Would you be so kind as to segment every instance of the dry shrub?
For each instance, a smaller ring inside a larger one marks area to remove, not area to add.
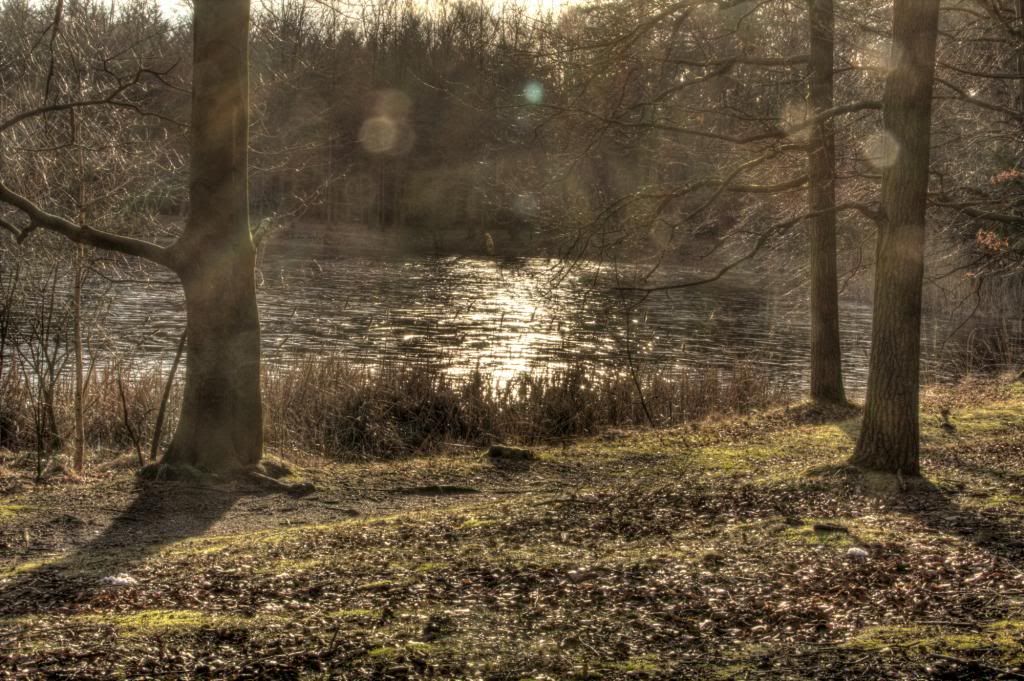
[[[0,379],[0,449],[15,451],[30,446],[32,426],[32,422],[29,404],[31,399],[29,392],[29,386],[16,371],[6,371]]]
[[[479,445],[500,441],[527,443],[557,441],[597,433],[606,428],[674,424],[716,413],[742,411],[780,402],[790,396],[765,371],[742,365],[730,370],[712,369],[630,375],[583,364],[524,373],[502,383],[479,371],[459,376],[443,366],[411,362],[369,365],[356,365],[338,356],[301,358],[267,367],[263,378],[267,445],[281,451],[303,451],[340,459],[385,458],[432,450],[449,441]],[[135,445],[125,422],[120,392],[123,385],[129,427],[147,453],[166,376],[166,367],[148,366],[137,368],[114,365],[97,369],[90,377],[86,399],[86,436],[89,449],[129,450]],[[9,371],[0,386],[0,448],[26,451],[33,448],[30,383]],[[73,428],[73,381],[66,376],[57,387],[58,429],[68,445]],[[180,404],[181,378],[179,374],[165,425],[164,440],[172,433]]]
[[[268,443],[281,447],[306,449],[337,458],[395,456],[429,449],[448,441],[478,444],[500,441],[532,442],[553,441],[597,433],[606,428],[673,424],[703,417],[713,412],[741,411],[780,402],[789,396],[766,372],[742,365],[730,371],[715,369],[634,377],[582,365],[525,373],[500,384],[478,371],[463,377],[450,375],[443,367],[412,363],[399,365],[357,366],[335,357],[306,359],[295,365],[269,369],[264,382]]]
[[[152,435],[153,423],[165,379],[158,368],[128,369],[116,366],[107,366],[96,369],[88,378],[84,408],[86,444],[89,449],[110,449],[123,450],[134,446],[128,427],[146,448]],[[26,451],[36,447],[31,404],[35,398],[30,377],[20,370],[7,371],[0,383],[0,447],[16,451]],[[55,409],[57,420],[57,429],[65,446],[70,446],[74,427],[74,382],[70,375],[62,376],[55,387]],[[128,419],[126,428],[124,406],[127,408]],[[122,407],[121,385],[124,391],[124,405]]]
[[[162,393],[165,378],[158,369],[151,367],[139,369],[110,366],[97,369],[90,378],[85,401],[85,429],[88,446],[122,449],[134,446],[129,430],[142,440],[144,448],[149,446],[156,413]],[[128,423],[126,428],[124,407],[127,407]],[[66,402],[73,399],[73,393],[68,393]],[[121,392],[122,386],[124,393],[124,405],[122,405]],[[68,418],[73,419],[73,414],[69,413]]]

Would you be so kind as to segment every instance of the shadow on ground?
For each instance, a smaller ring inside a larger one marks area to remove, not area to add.
[[[1009,562],[1017,569],[1024,568],[1024,536],[1020,523],[1020,517],[1008,517],[1003,513],[989,513],[960,504],[954,494],[926,479],[916,482],[915,489],[902,500],[903,510],[912,515],[933,531],[959,537],[991,555],[999,557]]]
[[[892,511],[913,517],[928,529],[936,533],[958,537],[972,544],[977,548],[1009,562],[1017,569],[1024,568],[1024,527],[1019,513],[1008,513],[1005,509],[988,511],[960,503],[961,493],[972,493],[972,487],[963,483],[953,487],[927,477],[909,478],[870,472],[843,463],[814,467],[807,472],[811,478],[844,479],[846,484],[871,496],[880,496],[890,499]],[[988,469],[958,461],[947,468],[957,477],[962,472],[995,474]]]
[[[88,543],[57,558],[25,562],[14,568],[13,575],[0,581],[0,618],[73,611],[75,603],[89,601],[99,590],[118,588],[109,578],[129,574],[147,558],[167,546],[204,533],[230,510],[243,494],[232,490],[165,483],[139,482],[132,502]]]

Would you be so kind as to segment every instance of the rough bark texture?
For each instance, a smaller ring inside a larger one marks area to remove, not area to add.
[[[881,203],[885,216],[880,228],[877,246],[872,335],[868,385],[863,425],[851,463],[871,469],[913,475],[919,474],[919,373],[921,306],[932,99],[939,0],[896,0],[894,8],[893,49],[894,68],[887,78],[883,103],[883,121],[892,147],[883,156],[893,156],[896,160],[883,171]]]
[[[1024,0],[1016,0],[1016,14],[1018,35],[1024,37]],[[1017,51],[1017,75],[1024,77],[1024,39],[1022,39]],[[1017,107],[1018,111],[1024,112],[1024,78],[1018,81],[1018,88]]]
[[[835,154],[834,125],[830,117],[811,128],[808,147],[809,210],[816,215],[809,224],[810,260],[811,352],[810,394],[813,400],[834,403],[844,403],[839,322],[836,246],[835,181]],[[833,108],[834,13],[832,0],[809,0],[810,57],[809,62],[809,104],[813,116]]]
[[[80,244],[76,249],[74,265],[73,296],[73,334],[74,356],[74,402],[75,434],[73,460],[73,470],[77,473],[84,472],[85,452],[84,400],[84,371],[82,325],[82,292],[84,273],[84,251]]]
[[[260,394],[260,333],[254,281],[255,251],[249,231],[247,186],[248,60],[249,0],[196,0],[194,8],[194,78],[192,98],[190,212],[184,234],[174,247],[173,262],[185,288],[188,342],[185,386],[181,417],[164,462],[173,465],[188,464],[208,471],[223,472],[254,466],[262,455],[262,414]]]

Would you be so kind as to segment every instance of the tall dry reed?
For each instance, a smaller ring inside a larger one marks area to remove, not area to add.
[[[456,376],[441,367],[410,362],[359,366],[339,357],[308,357],[266,367],[264,374],[266,441],[272,449],[308,452],[339,459],[392,457],[436,449],[449,442],[483,445],[496,441],[527,443],[560,440],[594,434],[608,428],[676,424],[715,413],[743,411],[780,402],[791,395],[765,371],[741,364],[730,370],[713,369],[641,373],[636,376],[584,365],[540,370],[500,382],[478,371]],[[95,370],[90,376],[85,403],[87,446],[93,450],[133,451],[137,443],[147,452],[165,378],[165,367],[136,368],[114,365]],[[0,383],[0,448],[27,452],[33,448],[31,383],[26,374],[10,369]],[[61,379],[56,391],[58,429],[67,439],[72,432],[73,382]],[[164,437],[173,432],[181,392],[180,379],[172,396]]]

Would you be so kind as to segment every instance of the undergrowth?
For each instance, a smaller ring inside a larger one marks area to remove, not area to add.
[[[437,456],[374,462],[324,462],[313,471],[320,491],[301,500],[182,487],[141,487],[131,492],[127,470],[75,484],[25,486],[9,494],[0,536],[14,555],[0,558],[0,660],[0,677],[116,678],[651,679],[998,679],[1024,676],[1024,543],[1019,502],[1024,471],[1020,383],[930,389],[923,399],[923,480],[868,474],[846,464],[859,426],[856,409],[823,411],[810,405],[775,408],[681,427],[614,433],[536,448],[537,459],[513,470],[458,448]],[[472,491],[456,495],[410,495],[407,490],[440,483]],[[111,586],[106,579],[123,572],[132,578],[126,585]],[[943,407],[956,430],[941,429]]]
[[[433,450],[446,443],[486,444],[499,441],[530,443],[556,441],[595,434],[605,429],[673,425],[719,413],[737,413],[785,401],[789,392],[766,372],[742,364],[728,370],[710,369],[633,376],[584,365],[521,374],[503,383],[479,371],[456,377],[442,367],[417,364],[356,365],[340,357],[315,357],[267,367],[264,372],[265,437],[270,449],[283,452],[305,452],[336,459],[386,458]],[[106,367],[90,375],[86,397],[85,435],[89,450],[131,451],[137,446],[148,454],[165,379],[160,367],[125,369]],[[38,407],[28,378],[9,368],[0,386],[0,450],[31,452],[36,446],[34,420]],[[68,448],[73,426],[73,386],[70,380],[58,383],[53,404],[59,439]],[[163,439],[173,434],[182,388],[179,379],[172,393]]]

